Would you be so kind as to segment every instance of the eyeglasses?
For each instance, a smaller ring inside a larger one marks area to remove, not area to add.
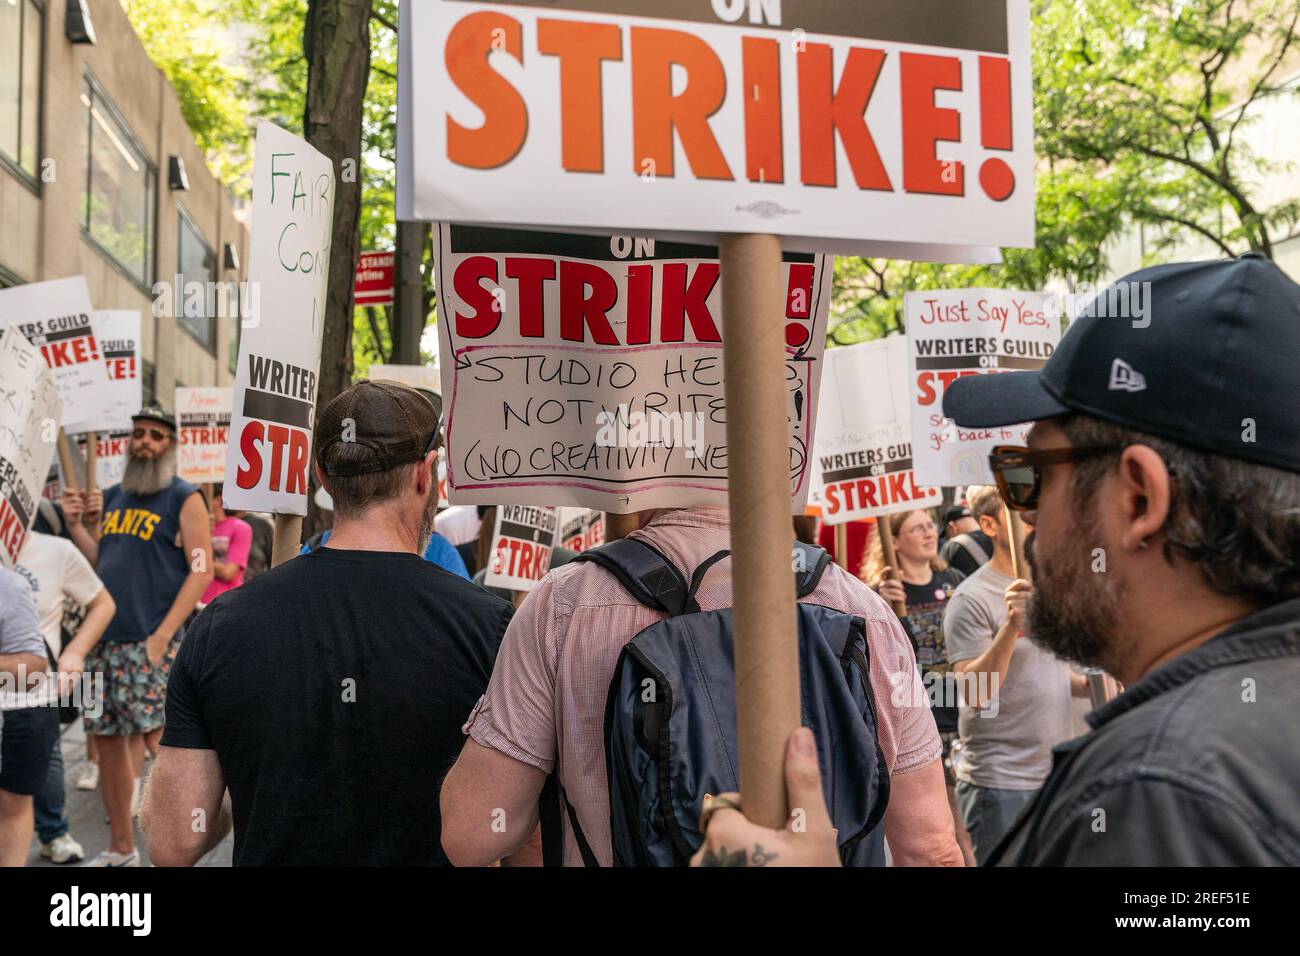
[[[154,442],[161,442],[170,437],[170,433],[161,429],[153,428],[135,427],[132,434],[134,439],[139,439],[148,435]]]
[[[1123,450],[1118,446],[1091,446],[1034,450],[1024,446],[995,446],[988,457],[1001,498],[1013,511],[1029,511],[1037,508],[1041,487],[1043,468],[1050,465],[1072,463]]]
[[[916,525],[910,528],[901,531],[900,534],[904,535],[915,534],[925,534],[937,532],[937,527],[932,521],[924,524]]]

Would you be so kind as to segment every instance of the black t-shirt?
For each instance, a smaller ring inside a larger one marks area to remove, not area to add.
[[[945,542],[941,553],[944,560],[953,568],[959,571],[965,576],[971,575],[993,555],[994,547],[991,539],[983,531],[977,530],[966,534],[979,548],[983,549],[986,559],[980,560],[967,549],[960,540],[960,535]]]
[[[951,684],[943,633],[943,616],[952,593],[965,576],[960,571],[950,568],[933,574],[931,580],[925,584],[904,583],[908,611],[907,628],[916,646],[917,660],[923,676],[933,674],[938,676],[925,677],[927,691],[934,693],[938,686],[932,682],[939,681]],[[931,707],[940,732],[954,732],[957,728],[957,706]],[[951,686],[944,686],[942,700],[953,700]]]
[[[327,547],[296,558],[215,599],[187,630],[168,685],[163,746],[215,749],[233,804],[235,865],[448,865],[440,843],[439,786],[464,744],[461,727],[486,689],[500,642],[513,611],[509,604],[414,554],[341,550]]]

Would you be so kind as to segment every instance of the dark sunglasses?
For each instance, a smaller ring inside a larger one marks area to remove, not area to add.
[[[1123,450],[1118,446],[1091,446],[1035,450],[1022,446],[995,446],[988,457],[1000,496],[1011,510],[1026,511],[1037,509],[1041,489],[1042,469],[1050,465],[1072,463]]]
[[[170,433],[164,430],[153,428],[136,427],[133,431],[133,438],[138,439],[145,437],[147,434],[154,442],[160,442],[170,437]]]

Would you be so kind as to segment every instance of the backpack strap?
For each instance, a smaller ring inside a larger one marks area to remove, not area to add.
[[[686,581],[672,563],[657,549],[641,540],[624,538],[581,553],[570,562],[588,562],[596,564],[613,574],[630,594],[647,607],[675,616],[685,613],[690,603],[690,592]]]
[[[962,533],[952,540],[960,547],[980,565],[987,563],[991,558],[982,546],[968,533]]]
[[[795,549],[804,558],[800,566],[805,570],[796,572],[796,587],[798,599],[806,597],[816,589],[826,568],[831,562],[831,555],[823,548],[796,540]]]
[[[578,821],[576,811],[568,799],[561,785],[558,789],[566,810],[569,821],[585,867],[592,868],[599,868],[600,864],[590,846]]]

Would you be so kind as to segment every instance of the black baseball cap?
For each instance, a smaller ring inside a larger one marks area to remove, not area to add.
[[[948,508],[942,515],[942,524],[945,525],[958,520],[964,517],[973,517],[969,507],[964,505],[959,505]]]
[[[176,423],[174,417],[157,405],[147,405],[131,417],[133,424],[142,421],[150,421],[162,424],[174,433],[176,429]]]
[[[1259,252],[1231,260],[1163,265],[1135,272],[1098,294],[1072,323],[1054,354],[1040,370],[961,377],[949,386],[943,401],[944,414],[961,427],[990,428],[1080,413],[1213,453],[1300,473],[1300,287]],[[1113,305],[1129,302],[1126,316],[1119,317]]]
[[[319,415],[315,435],[315,455],[322,472],[330,477],[351,476],[378,472],[421,460],[435,447],[439,432],[441,407],[423,392],[399,383],[388,381],[364,381],[350,387],[331,401]],[[331,462],[333,448],[344,443],[368,449],[371,453],[363,459],[345,464]]]

